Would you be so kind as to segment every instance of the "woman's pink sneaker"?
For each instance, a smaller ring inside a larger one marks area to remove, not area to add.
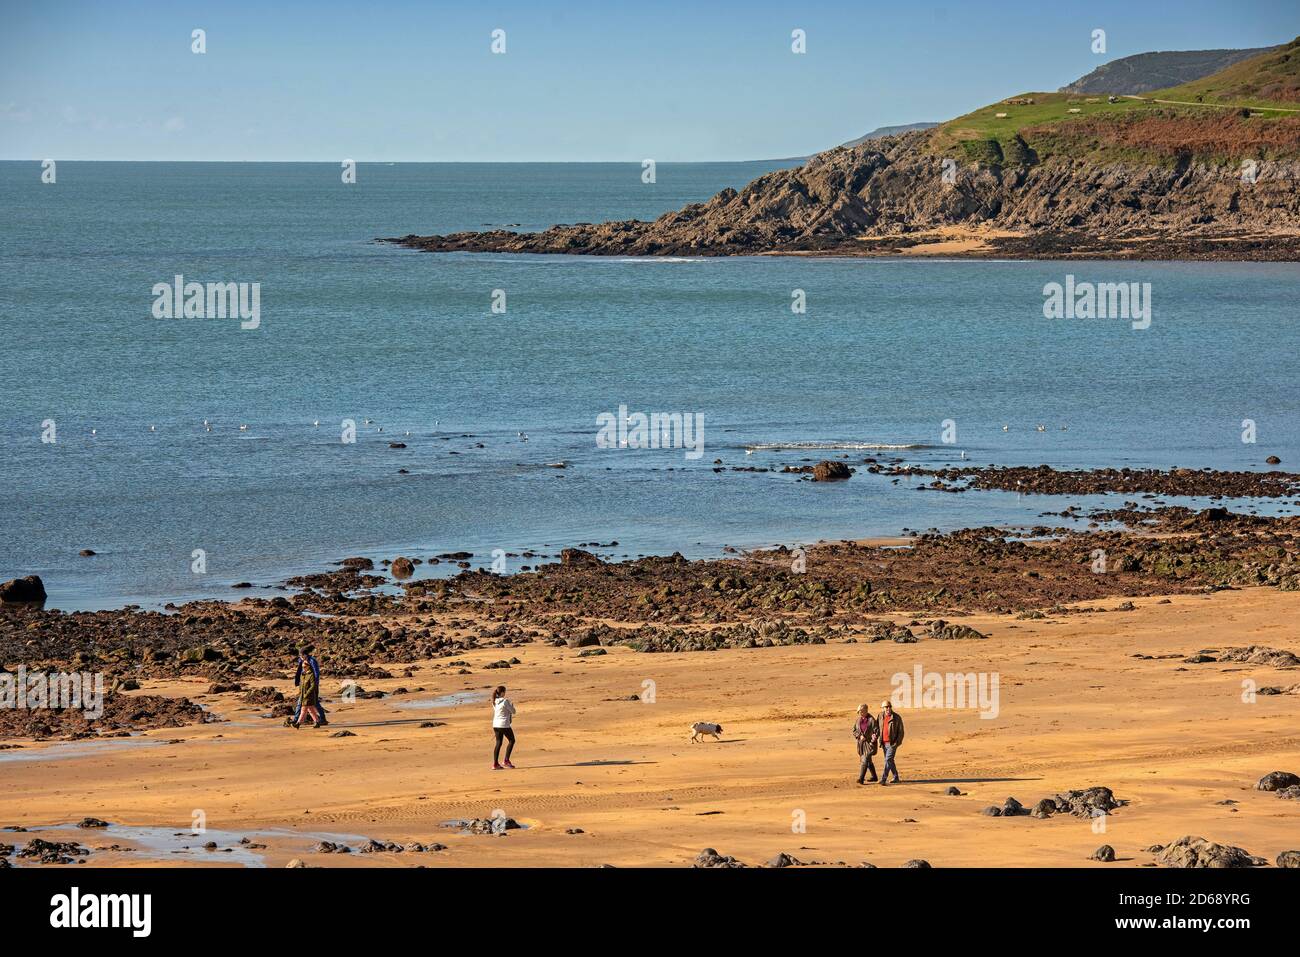
[[[507,759],[504,763],[504,768],[511,769],[515,769],[515,766]]]

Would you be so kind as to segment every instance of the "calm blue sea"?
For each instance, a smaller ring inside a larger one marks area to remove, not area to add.
[[[56,608],[87,608],[231,594],[231,582],[267,584],[353,554],[386,557],[467,550],[486,566],[495,548],[513,552],[617,540],[603,555],[718,554],[723,546],[797,542],[989,523],[1018,525],[1078,500],[924,492],[865,474],[827,487],[772,473],[713,472],[714,464],[771,466],[847,453],[746,448],[783,443],[910,445],[908,461],[1025,464],[1260,468],[1271,453],[1292,469],[1300,460],[1300,266],[1292,264],[1024,263],[773,258],[651,260],[417,253],[374,243],[374,237],[506,226],[529,231],[560,222],[649,217],[747,181],[779,164],[659,164],[656,185],[642,184],[639,164],[361,164],[354,186],[331,164],[208,164],[58,163],[56,184],[42,184],[39,163],[0,163],[0,578],[40,573]],[[1078,281],[1150,282],[1152,326],[1136,331],[1124,320],[1044,320],[1043,287],[1073,274]],[[180,274],[191,280],[260,283],[261,326],[242,330],[237,319],[154,319],[152,286]],[[705,455],[688,460],[681,450],[598,449],[596,417],[623,405],[631,411],[702,413]],[[357,422],[356,444],[340,442],[342,419]],[[1258,443],[1242,443],[1243,419],[1254,420]],[[795,289],[805,291],[807,312],[790,311]],[[493,290],[505,291],[506,313],[492,313]],[[194,549],[206,553],[206,573],[192,571]],[[943,444],[944,420],[955,422],[956,443]]]

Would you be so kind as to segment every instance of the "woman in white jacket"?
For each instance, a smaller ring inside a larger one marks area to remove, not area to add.
[[[515,743],[515,737],[512,727],[512,719],[516,712],[514,705],[506,696],[506,686],[498,686],[492,693],[493,725],[495,740],[493,770],[514,769],[510,759]],[[500,752],[503,739],[508,742],[504,762],[499,761]]]

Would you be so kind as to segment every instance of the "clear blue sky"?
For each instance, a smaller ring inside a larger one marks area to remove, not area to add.
[[[1107,60],[1145,51],[1267,46],[1300,35],[1300,4],[1293,0],[1124,2],[805,0],[644,0],[493,3],[365,0],[302,2],[60,2],[56,0],[0,0],[0,158],[18,159],[422,161],[725,160],[796,156],[823,149],[881,125],[948,118],[1015,92],[1058,88]],[[795,27],[807,31],[807,54],[792,54],[790,35]],[[1091,31],[1107,30],[1107,55],[1091,53]],[[490,32],[506,30],[507,54],[490,53]],[[191,30],[206,29],[207,53],[191,53]]]

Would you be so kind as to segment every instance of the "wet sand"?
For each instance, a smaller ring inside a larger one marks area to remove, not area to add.
[[[189,696],[229,721],[156,730],[128,740],[162,743],[122,747],[123,740],[76,743],[92,753],[48,762],[1,759],[0,826],[66,824],[87,817],[185,832],[199,809],[214,832],[218,850],[201,853],[94,850],[131,842],[130,831],[0,832],[0,842],[21,845],[31,836],[79,841],[92,849],[87,867],[171,863],[248,864],[248,855],[221,850],[251,833],[259,863],[277,867],[296,857],[313,866],[684,866],[705,846],[757,865],[784,851],[803,861],[891,866],[922,857],[935,866],[1123,867],[1150,863],[1146,847],[1194,834],[1268,858],[1300,846],[1300,803],[1253,789],[1258,778],[1273,770],[1300,771],[1300,694],[1243,697],[1243,681],[1284,688],[1300,683],[1300,669],[1180,660],[1201,650],[1256,644],[1296,650],[1300,592],[1251,589],[1133,599],[1134,611],[1117,611],[1119,597],[1082,603],[1104,611],[1022,620],[1010,615],[972,614],[961,621],[989,635],[987,640],[809,644],[650,655],[616,645],[597,657],[542,643],[465,651],[469,674],[421,661],[411,677],[365,680],[366,689],[425,689],[347,705],[336,700],[341,676],[325,674],[332,728],[289,730],[234,694],[206,695],[208,679],[147,679],[139,693]],[[857,703],[877,705],[891,692],[890,677],[918,666],[934,672],[996,672],[1000,679],[999,714],[984,720],[976,710],[905,708],[906,741],[898,756],[903,785],[856,787],[856,754],[848,731]],[[1127,804],[1106,817],[1104,834],[1078,818],[985,817],[980,810],[1014,796],[1027,807],[1059,791],[1105,785]],[[490,711],[481,701],[412,708],[440,696],[487,689],[504,682],[518,708],[516,771],[491,771]],[[445,844],[446,850],[422,853],[320,854],[308,848],[330,835]],[[464,834],[441,825],[448,820],[489,816],[497,808],[529,827],[501,837]],[[687,743],[692,721],[717,721],[726,729],[721,742]],[[1101,843],[1115,847],[1117,864],[1087,860]],[[512,654],[523,663],[495,671],[482,666]],[[23,758],[59,743],[21,742]],[[645,691],[653,681],[654,701],[626,700]]]

